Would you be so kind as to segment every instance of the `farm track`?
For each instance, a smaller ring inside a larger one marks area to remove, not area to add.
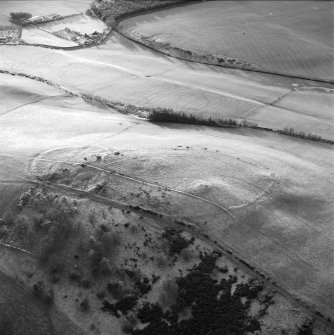
[[[37,99],[26,103],[9,110],[2,113],[0,113],[0,117],[14,111],[19,109],[28,105],[31,105],[47,99],[52,99],[54,97],[62,97],[58,95],[53,95],[55,96],[48,96]]]
[[[163,188],[169,191],[183,195],[205,202],[218,208],[226,214],[228,214],[231,218],[235,219],[234,215],[225,207],[217,203],[201,197],[195,195],[187,192],[178,190],[164,185],[152,183],[147,181],[129,176],[122,173],[119,173],[115,171],[103,168],[93,165],[85,163],[85,166],[94,169],[98,171],[104,172],[115,175],[121,178],[129,180],[133,182],[137,183],[156,188]],[[84,163],[79,162],[61,161],[57,160],[39,159],[37,156],[32,164],[39,161],[43,161],[50,162],[81,166]]]
[[[232,218],[235,219],[235,218],[230,209],[238,209],[251,206],[270,196],[273,188],[279,184],[279,180],[274,180],[264,189],[249,181],[245,175],[234,169],[231,170],[236,174],[240,176],[240,178],[225,175],[225,179],[232,179],[245,184],[258,191],[260,193],[250,202],[227,208],[217,203],[191,193],[178,190],[160,183],[153,183],[124,174],[110,169],[106,169],[108,166],[133,159],[134,158],[123,158],[100,166],[84,163],[85,166],[91,168],[104,172],[115,175],[121,178],[129,180],[133,182],[156,188],[162,188],[172,192],[196,199],[200,201],[205,202],[218,208],[228,215]],[[43,158],[46,154],[48,154],[54,150],[52,149],[46,152],[41,153],[38,157],[34,158],[31,164],[32,170],[35,177],[41,174],[36,167],[36,162],[50,162],[73,165],[79,166],[83,164],[82,162],[65,161],[54,160]],[[236,160],[237,161],[243,161],[230,155],[219,153],[222,155]],[[227,162],[220,161],[220,163],[229,166]],[[191,147],[192,149],[203,150],[202,148]],[[108,137],[114,136],[123,131],[121,131]],[[213,162],[217,162],[218,160],[208,159]],[[250,164],[244,160],[243,163]],[[206,149],[206,151],[211,151],[210,149]],[[173,153],[169,155],[177,155]],[[205,167],[203,164],[203,171]]]
[[[221,89],[217,90],[218,89],[212,89],[197,85],[189,85],[177,80],[174,80],[161,77],[157,77],[156,73],[155,75],[148,76],[153,80],[165,82],[170,84],[177,85],[183,87],[191,88],[191,89],[219,95],[226,97],[233,98],[238,100],[255,104],[261,107],[275,103],[276,101],[267,104],[259,100],[249,98],[229,92],[225,90]],[[81,61],[85,63],[89,63],[113,68],[120,71],[127,73],[131,75],[143,78],[147,76],[134,71],[124,67],[112,64],[83,58],[73,57],[73,59],[77,61]],[[278,108],[285,109],[287,108],[276,106],[274,106]],[[165,73],[172,70],[173,69],[167,69]],[[161,75],[160,72],[158,75]]]
[[[38,258],[38,256],[32,252],[28,250],[22,248],[13,244],[7,243],[3,243],[5,242],[0,241],[0,247],[8,248],[8,249],[20,252],[33,257],[34,258]]]

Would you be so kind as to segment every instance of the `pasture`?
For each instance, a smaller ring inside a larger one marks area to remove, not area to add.
[[[75,46],[81,43],[84,43],[86,39],[85,36],[96,34],[102,34],[107,27],[103,22],[99,20],[86,15],[76,15],[70,17],[50,22],[30,26],[30,25],[24,27],[22,33],[22,40],[30,44],[34,43],[39,44],[63,47],[68,47]]]
[[[271,1],[214,1],[152,13],[128,19],[122,22],[119,27],[126,34],[143,42],[155,47],[156,41],[158,50],[160,44],[192,51],[204,55],[210,53],[250,63],[258,70],[316,79],[334,80],[333,65],[333,24],[331,3],[324,1],[289,1],[282,3]]]
[[[1,15],[8,17],[11,12],[27,12],[32,14],[32,16],[38,16],[56,14],[64,16],[65,15],[71,15],[77,13],[82,13],[88,8],[91,1],[89,0],[73,0],[69,1],[63,0],[12,0],[4,0],[0,2],[0,9]]]
[[[82,14],[74,16],[51,22],[39,24],[36,26],[40,29],[52,33],[60,31],[66,28],[81,34],[91,34],[95,32],[102,33],[106,29],[106,25],[101,21],[90,16]]]

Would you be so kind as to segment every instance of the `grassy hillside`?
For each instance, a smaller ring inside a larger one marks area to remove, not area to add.
[[[0,272],[0,297],[1,301],[0,308],[0,333],[3,335],[16,335],[20,334],[33,335],[51,335],[56,334],[48,316],[44,309],[46,308],[42,303],[35,298],[31,292],[27,292],[18,285],[10,278]]]
[[[257,278],[276,291],[279,287],[269,285],[266,276],[326,314],[332,307],[330,294],[333,290],[327,273],[332,266],[331,237],[328,233],[332,216],[330,186],[332,163],[330,146],[252,129],[225,129],[161,123],[153,124],[85,103],[79,98],[60,95],[53,87],[43,91],[43,84],[19,77],[6,78],[8,112],[2,116],[0,139],[2,145],[0,169],[2,197],[1,211],[3,243],[13,244],[34,253],[36,258],[1,247],[1,264],[16,270],[19,279],[42,300],[53,297],[53,304],[77,325],[93,334],[99,330],[103,334],[121,334],[121,328],[130,329],[151,324],[146,331],[150,334],[157,325],[175,320],[175,314],[166,314],[163,303],[180,312],[181,300],[175,302],[176,281],[187,291],[192,289],[190,283],[204,276],[197,272],[203,254],[217,250],[230,250],[216,262],[217,268],[211,274],[203,274],[213,293],[224,285],[226,295],[229,288]],[[307,321],[310,314],[304,309],[295,307],[277,292],[265,315],[260,317],[262,333],[267,335],[273,326],[296,335],[298,326]],[[240,319],[239,327],[251,327],[245,320],[245,311],[233,314]],[[217,305],[217,312],[226,301],[204,300],[198,295],[200,302]],[[240,302],[236,295],[228,303],[239,312]],[[158,311],[155,319],[147,319],[147,311]],[[253,273],[239,258],[260,270]],[[210,326],[219,324],[217,316],[212,315]],[[248,287],[239,286],[240,293],[248,295]],[[267,301],[261,291],[255,300]],[[184,324],[193,332],[191,321]],[[185,294],[185,305],[192,303]],[[186,320],[189,316],[185,310],[181,313]],[[29,104],[35,97],[43,100]],[[305,191],[305,179],[309,185]],[[174,322],[174,331],[179,331]]]
[[[201,334],[208,329],[216,335],[233,328],[233,335],[263,332],[275,325],[284,323],[284,328],[296,335],[299,326],[308,323],[308,314],[292,305],[275,293],[264,281],[249,273],[243,265],[235,263],[212,244],[194,236],[182,226],[177,227],[168,217],[136,206],[124,205],[116,201],[112,201],[103,185],[98,183],[94,189],[86,195],[88,199],[82,199],[73,190],[71,197],[67,194],[62,171],[55,171],[54,175],[48,175],[46,186],[26,188],[17,201],[20,207],[13,212],[10,221],[7,214],[2,217],[7,231],[2,231],[2,243],[11,244],[33,253],[35,262],[23,253],[17,256],[9,249],[3,255],[2,263],[11,264],[21,281],[31,290],[29,299],[21,297],[23,304],[14,312],[24,313],[27,323],[36,321],[34,309],[23,312],[33,301],[47,309],[56,308],[66,313],[67,317],[89,333],[115,334],[159,334],[163,328],[165,334]],[[18,294],[7,289],[5,293],[13,299],[7,301],[7,311],[1,314],[0,327],[11,330],[14,326],[11,322],[15,304]],[[31,324],[32,334],[49,334],[42,318],[38,324]],[[78,178],[72,178],[73,183],[82,184],[83,174]],[[283,308],[287,312],[276,316],[276,311]],[[84,179],[92,181],[88,170]],[[11,334],[21,334],[16,329]],[[14,327],[23,327],[18,322]],[[68,173],[76,173],[71,168]]]
[[[320,1],[290,1],[280,4],[274,1],[256,2],[240,1],[236,2],[214,1],[196,4],[182,8],[172,9],[157,13],[152,13],[139,17],[129,19],[121,23],[121,29],[125,34],[165,53],[205,63],[210,63],[226,66],[239,67],[244,64],[252,64],[252,68],[256,70],[330,81],[334,81],[333,62],[334,64],[332,40],[333,23],[331,14],[333,10],[333,3]]]

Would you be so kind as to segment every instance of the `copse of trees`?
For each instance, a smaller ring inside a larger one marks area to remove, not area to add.
[[[230,119],[226,119],[220,118],[214,119],[210,117],[206,118],[199,117],[195,115],[182,112],[176,112],[170,109],[153,109],[149,111],[148,120],[152,122],[168,122],[203,125],[212,127],[235,128],[249,128],[263,130],[277,133],[285,135],[313,141],[325,143],[334,144],[333,140],[323,138],[318,135],[302,132],[304,131],[296,132],[293,127],[288,128],[286,127],[282,130],[275,130],[270,128],[266,128],[258,126],[258,124],[244,120],[240,122],[236,120]]]
[[[18,205],[20,209],[20,213],[13,218],[13,230],[22,242],[33,242],[37,252],[43,261],[47,261],[51,255],[55,254],[69,237],[73,229],[75,212],[73,203],[65,197],[59,197],[58,195],[47,192],[43,189],[32,187],[27,191],[22,193]]]
[[[237,294],[233,293],[232,286],[236,281],[231,275],[229,279],[222,279],[219,281],[212,276],[212,272],[216,267],[216,260],[220,254],[212,253],[214,254],[202,256],[200,263],[192,268],[187,275],[177,278],[175,282],[167,282],[164,286],[164,292],[171,295],[174,298],[170,300],[171,305],[165,312],[157,303],[153,304],[146,302],[140,307],[137,316],[140,321],[147,326],[133,330],[133,334],[140,335],[176,335],[181,334],[188,335],[213,334],[211,335],[225,334],[238,335],[261,330],[260,324],[256,317],[250,313],[252,300],[258,300],[263,287],[253,282],[249,282],[241,287],[237,286]],[[188,309],[191,311],[191,317],[183,320],[179,321],[179,314]]]
[[[90,250],[89,252],[91,265],[93,274],[96,275],[100,273],[105,274],[109,274],[111,265],[110,257],[115,257],[117,250],[121,243],[121,237],[119,232],[106,231],[99,227],[96,231],[94,236],[89,237],[89,244]]]
[[[193,238],[189,240],[185,238],[181,235],[181,231],[180,231],[173,229],[168,229],[162,234],[162,238],[166,239],[168,241],[169,247],[169,252],[171,256],[175,255],[175,254],[179,255],[181,251],[188,247],[188,246],[194,242],[194,238]]]
[[[27,12],[11,12],[10,15],[11,19],[21,21],[29,19],[32,17],[32,14],[31,14]]]
[[[46,211],[42,225],[40,227],[45,233],[41,240],[40,255],[42,259],[47,260],[51,254],[55,253],[60,247],[68,238],[73,229],[74,217],[74,211],[71,205],[65,201],[56,201],[53,203],[53,207]]]
[[[169,109],[159,109],[151,111],[148,118],[150,122],[173,122],[178,123],[197,124],[216,127],[224,127],[233,128],[242,127],[248,125],[257,126],[257,125],[249,122],[245,122],[240,123],[235,120],[231,119],[224,119],[222,118],[214,119],[210,117],[208,118],[202,118],[195,115],[182,112],[179,113]]]
[[[295,131],[294,128],[290,128],[286,127],[282,130],[278,130],[277,132],[285,135],[296,137],[303,139],[306,139],[318,142],[321,142],[333,144],[334,142],[334,141],[327,139],[322,138],[321,136],[310,133],[306,133],[302,131],[298,132]]]

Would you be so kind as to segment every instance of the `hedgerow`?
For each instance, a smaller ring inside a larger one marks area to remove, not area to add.
[[[292,128],[287,128],[287,127],[282,130],[275,130],[270,128],[266,128],[258,126],[258,124],[244,120],[240,122],[232,119],[226,119],[220,118],[214,119],[210,117],[206,118],[199,117],[195,115],[182,112],[176,112],[170,109],[151,109],[149,111],[148,120],[152,122],[168,122],[203,125],[212,127],[235,128],[249,128],[263,130],[277,133],[285,135],[313,141],[334,144],[333,140],[323,138],[318,135],[302,132],[304,131],[297,132]]]

